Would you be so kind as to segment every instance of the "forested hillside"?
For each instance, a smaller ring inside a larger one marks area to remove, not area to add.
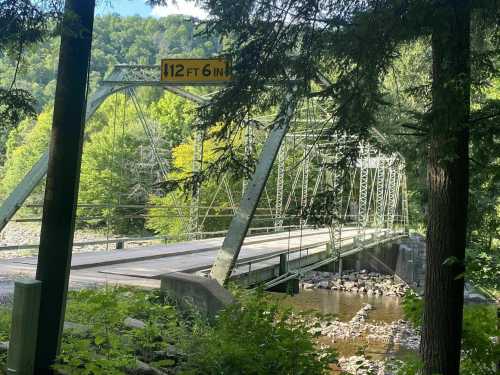
[[[84,150],[81,181],[80,201],[97,204],[143,204],[147,202],[154,182],[160,178],[150,145],[129,98],[122,94],[117,94],[106,101],[86,126],[88,137]],[[116,64],[159,64],[160,59],[166,57],[208,57],[216,55],[219,48],[218,38],[207,39],[196,35],[199,30],[195,20],[181,16],[171,16],[159,19],[110,15],[96,18],[95,22],[90,79],[90,96],[98,84],[112,69]],[[59,42],[58,38],[52,38],[38,45],[27,53],[17,73],[16,85],[31,92],[37,101],[36,106],[39,113],[36,119],[27,118],[0,139],[1,180],[0,185],[0,196],[4,199],[47,148],[52,114],[52,103],[55,89]],[[190,135],[193,116],[193,106],[185,100],[157,89],[145,89],[138,91],[139,104],[148,116],[157,144],[166,163],[173,149]],[[83,224],[99,225],[117,215],[116,208],[83,209],[81,215],[92,220],[84,220]],[[0,84],[8,87],[17,69],[14,61],[5,56],[0,59]],[[111,224],[114,230],[128,232],[142,226],[142,220],[135,220],[139,215]],[[41,185],[30,198],[28,203],[40,203],[43,188]],[[20,212],[31,217],[39,215],[39,209]]]
[[[208,39],[201,37],[195,37],[197,31],[196,20],[181,16],[171,16],[163,18],[122,17],[115,15],[95,17],[90,78],[92,88],[117,64],[159,64],[160,58],[185,56],[200,57],[206,57],[215,55],[219,49],[219,42],[217,38]],[[59,38],[52,38],[32,48],[25,56],[16,80],[16,87],[28,89],[37,100],[37,107],[39,111],[52,100],[54,95],[59,46]],[[8,87],[13,78],[16,68],[15,62],[5,56],[0,59],[0,85]]]

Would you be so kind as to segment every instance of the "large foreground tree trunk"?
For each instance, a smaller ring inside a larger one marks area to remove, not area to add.
[[[90,59],[95,0],[66,0],[61,32],[61,39],[56,92],[55,96],[48,169],[47,174],[36,278],[42,282],[38,335],[36,352],[35,375],[53,374],[52,366],[59,351],[64,320],[72,251],[76,206],[78,194],[86,105],[87,82]]]
[[[430,121],[430,141],[428,171],[429,197],[429,216],[427,238],[427,252],[425,290],[425,305],[421,352],[424,363],[424,374],[459,374],[463,305],[463,262],[465,254],[468,193],[468,124],[470,105],[470,5],[468,0],[436,1],[434,24],[432,37],[433,65],[432,109]]]

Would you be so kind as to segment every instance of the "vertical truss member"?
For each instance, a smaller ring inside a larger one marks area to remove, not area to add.
[[[309,148],[306,141],[304,146],[303,161],[302,177],[301,200],[300,226],[302,227],[306,224],[306,220],[304,216],[304,211],[307,207],[308,201],[308,187],[310,160],[310,155],[314,146],[312,146]]]
[[[334,159],[333,186],[333,194],[334,198],[333,205],[333,214],[331,227],[332,245],[333,255],[340,257],[340,253],[342,238],[343,214],[343,172],[340,168],[340,156],[344,149],[345,137],[339,136],[337,143],[337,148],[335,151]]]
[[[408,202],[407,179],[406,172],[405,163],[403,160],[401,164],[403,166],[401,167],[402,173],[402,178],[401,182],[402,186],[401,190],[402,198],[402,222],[405,233],[409,234],[408,233],[409,229],[409,221]]]
[[[188,231],[190,239],[196,239],[200,228],[198,228],[199,218],[199,207],[201,184],[200,180],[201,176],[203,160],[203,152],[204,132],[201,130],[196,130],[194,138],[193,153],[193,160],[192,171],[194,178],[192,189]]]
[[[378,157],[377,170],[376,193],[376,206],[375,223],[378,228],[383,227],[384,223],[384,213],[385,209],[384,204],[385,179],[386,163],[385,157],[379,151]]]
[[[288,130],[297,105],[297,100],[295,96],[296,87],[294,86],[284,99],[262,151],[254,174],[241,200],[237,213],[233,218],[230,224],[228,232],[218,253],[210,274],[211,278],[215,279],[218,283],[222,285],[226,284],[233,270],[243,242],[263,191],[272,167],[284,138]]]
[[[360,167],[359,190],[358,219],[358,228],[363,228],[363,232],[367,223],[367,219],[368,187],[368,178],[370,151],[370,146],[366,143],[362,143],[360,147]]]
[[[307,99],[306,117],[307,121],[305,129],[305,135],[303,145],[304,146],[302,162],[303,163],[302,170],[302,177],[300,207],[300,227],[303,228],[307,221],[304,209],[307,210],[308,204],[309,175],[310,167],[310,162],[314,148],[315,148],[315,142],[311,145],[309,145],[308,135],[311,131],[310,124],[312,123],[317,124],[316,112],[310,99]]]
[[[398,196],[399,196],[398,192],[399,176],[400,176],[398,159],[394,158],[392,163],[390,164],[389,169],[388,193],[387,206],[387,220],[386,224],[388,228],[392,229],[394,221],[397,204]]]
[[[252,157],[254,153],[254,148],[255,143],[253,123],[250,120],[246,125],[244,131],[244,153],[245,153],[244,157],[245,167],[249,169],[251,167],[251,163]],[[247,188],[249,181],[246,175],[243,180],[242,189],[242,195],[244,194]]]
[[[279,150],[278,154],[277,167],[276,197],[275,214],[275,231],[280,231],[283,225],[283,195],[285,172],[286,146],[286,139],[285,139]]]

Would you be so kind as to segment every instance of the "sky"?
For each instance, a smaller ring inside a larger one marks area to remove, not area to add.
[[[155,17],[161,17],[176,14],[181,14],[196,17],[201,19],[206,18],[207,15],[205,11],[196,6],[193,1],[179,0],[175,0],[175,5],[170,0],[168,6],[164,7],[155,6],[153,8],[146,4],[145,4],[144,0],[102,0],[97,7],[96,13],[100,15],[112,13],[117,13],[124,16],[138,15],[144,17],[152,16]]]

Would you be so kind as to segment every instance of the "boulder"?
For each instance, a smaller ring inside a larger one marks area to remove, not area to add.
[[[318,288],[326,289],[330,286],[328,281],[320,281],[317,285]]]
[[[123,322],[126,327],[134,329],[138,329],[145,328],[146,326],[146,325],[143,321],[129,317],[128,317],[124,319],[124,322]]]
[[[355,282],[351,281],[347,281],[349,282],[344,282],[344,286],[346,289],[350,289],[354,287],[355,286]]]

